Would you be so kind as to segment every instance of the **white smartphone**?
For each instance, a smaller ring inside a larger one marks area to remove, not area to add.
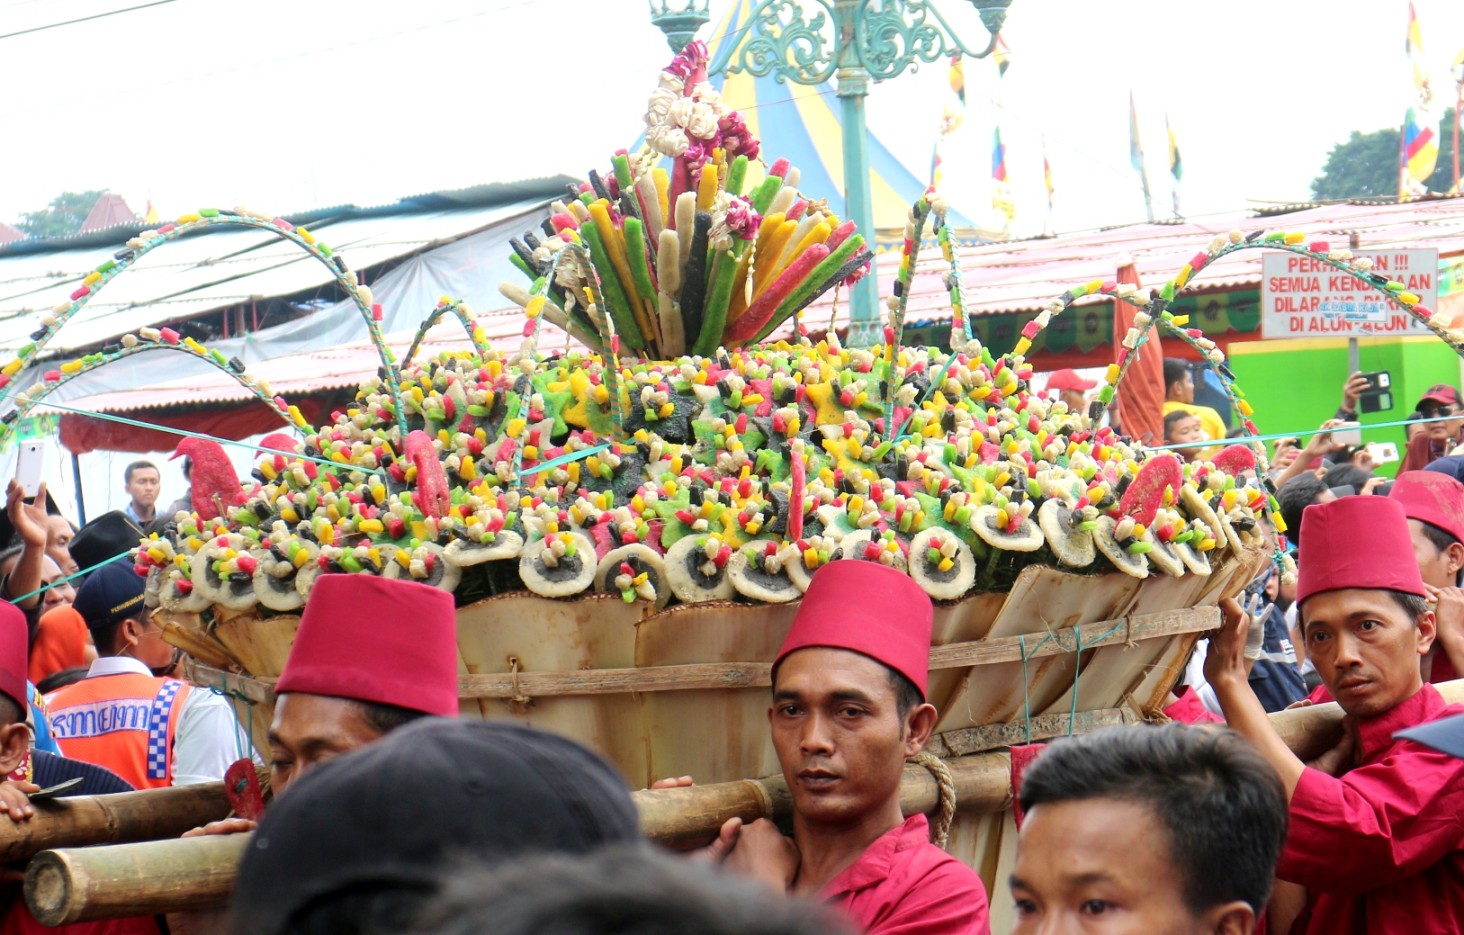
[[[1391,463],[1400,460],[1396,444],[1391,442],[1384,443],[1370,443],[1366,447],[1374,463],[1379,464]]]
[[[1354,447],[1362,444],[1362,435],[1360,423],[1350,422],[1338,426],[1330,431],[1333,443],[1340,447]]]
[[[42,473],[42,465],[45,449],[45,441],[40,439],[21,441],[17,466],[16,479],[22,489],[23,497],[32,498],[38,494]]]

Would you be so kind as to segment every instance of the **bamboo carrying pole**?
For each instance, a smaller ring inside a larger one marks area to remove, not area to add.
[[[106,795],[65,797],[36,803],[34,816],[25,822],[0,821],[0,864],[26,860],[47,849],[97,844],[107,844],[176,837],[189,829],[228,816],[230,804],[222,781],[202,784]]]
[[[37,920],[48,925],[133,915],[222,907],[227,902],[237,865],[250,840],[249,834],[158,841],[46,852],[35,857],[26,873],[25,896]],[[781,777],[633,793],[647,838],[675,849],[687,849],[709,843],[727,818],[787,820],[791,807],[790,795]],[[996,813],[1010,805],[1010,757],[1006,752],[988,752],[946,761],[955,783],[958,812]],[[1334,703],[1279,712],[1270,719],[1286,744],[1303,759],[1311,759],[1340,741],[1342,712]],[[936,781],[924,768],[910,766],[902,781],[901,805],[906,815],[934,811],[939,797]],[[1448,702],[1464,702],[1464,679],[1436,686]]]
[[[34,858],[27,870],[24,892],[33,914],[43,925],[60,925],[72,922],[151,915],[182,910],[223,907],[233,888],[237,869],[252,836],[245,833],[149,841],[94,848],[74,848],[46,851]]]

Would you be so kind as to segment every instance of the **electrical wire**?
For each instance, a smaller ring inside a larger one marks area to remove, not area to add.
[[[110,17],[139,10],[163,5],[175,2],[175,0],[151,0],[153,1],[129,7],[72,19],[2,34],[0,34],[0,40],[41,32],[76,24]]]

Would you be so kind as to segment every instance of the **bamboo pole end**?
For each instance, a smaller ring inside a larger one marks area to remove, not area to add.
[[[53,927],[75,922],[86,903],[85,898],[76,898],[76,894],[83,894],[87,891],[85,868],[70,867],[65,854],[47,850],[33,858],[27,869],[24,885],[24,895],[35,919],[43,925]]]

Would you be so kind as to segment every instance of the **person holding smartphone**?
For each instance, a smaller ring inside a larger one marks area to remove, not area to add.
[[[1423,418],[1441,420],[1425,423],[1425,429],[1409,441],[1399,472],[1422,469],[1433,461],[1445,456],[1459,443],[1464,426],[1464,405],[1456,388],[1446,384],[1439,384],[1431,387],[1419,401],[1417,410]],[[1460,418],[1441,418],[1458,415]]]

